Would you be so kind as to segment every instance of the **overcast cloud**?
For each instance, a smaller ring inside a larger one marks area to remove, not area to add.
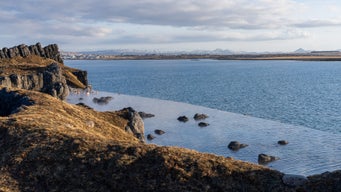
[[[180,48],[174,45],[178,43],[189,45],[183,49],[191,49],[191,43],[200,43],[205,46],[207,41],[207,49],[221,48],[235,50],[242,50],[249,51],[245,43],[258,44],[260,50],[269,49],[269,42],[273,42],[273,49],[283,51],[304,46],[308,49],[336,49],[339,43],[341,48],[341,39],[336,36],[329,47],[324,44],[320,46],[316,43],[318,39],[325,41],[331,39],[330,35],[336,34],[341,28],[341,19],[339,15],[341,8],[341,3],[326,0],[322,2],[283,0],[208,0],[204,1],[184,0],[180,1],[168,0],[117,0],[113,1],[109,0],[92,1],[88,0],[74,1],[24,0],[26,1],[6,1],[0,3],[0,21],[2,25],[0,36],[0,45],[5,46],[11,46],[22,43],[30,44],[39,41],[44,44],[53,43],[59,43],[61,48],[65,50],[81,50],[125,48],[129,47],[137,49],[151,48],[155,49]],[[329,37],[322,36],[324,29]],[[212,47],[216,41],[217,47]],[[277,44],[281,41],[281,47]]]

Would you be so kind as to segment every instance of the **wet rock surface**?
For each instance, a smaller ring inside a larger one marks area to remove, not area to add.
[[[155,132],[154,133],[158,135],[161,135],[165,134],[165,131],[158,129],[157,129],[153,131]]]
[[[180,116],[176,119],[181,122],[185,122],[189,121],[188,117],[186,116]]]
[[[155,117],[155,115],[150,113],[146,113],[141,111],[139,112],[138,112],[142,119],[143,117],[143,119]]]
[[[279,140],[277,143],[280,145],[287,145],[289,142],[285,140]]]
[[[277,157],[265,154],[259,154],[258,157],[258,163],[264,165],[268,164],[269,163],[274,161],[279,160],[279,157]]]
[[[205,122],[202,122],[198,123],[198,126],[201,127],[205,127],[209,126],[209,124]]]
[[[147,137],[148,140],[152,140],[156,137],[154,135],[150,134],[148,134]]]
[[[238,151],[239,149],[244,148],[248,146],[248,144],[244,144],[237,141],[231,141],[228,146],[229,149],[234,151]]]
[[[203,120],[209,117],[207,116],[209,115],[196,113],[193,118],[195,119],[193,120],[200,121],[198,120]]]
[[[109,103],[113,98],[114,97],[108,96],[104,97],[100,97],[100,98],[95,97],[93,98],[93,102],[100,105],[105,105]]]

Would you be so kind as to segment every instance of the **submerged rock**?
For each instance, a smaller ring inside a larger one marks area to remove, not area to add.
[[[147,137],[148,140],[152,140],[156,137],[154,135],[150,134],[148,134]]]
[[[177,118],[178,121],[183,122],[187,122],[189,120],[188,117],[185,116],[181,116]]]
[[[157,129],[153,131],[155,132],[155,134],[161,135],[165,133],[165,131]]]
[[[101,98],[94,97],[92,101],[97,104],[102,105],[108,104],[113,98],[114,97],[108,96],[104,97],[99,97]]]
[[[140,111],[142,112],[138,112],[141,117],[141,118],[145,119],[146,118],[151,118],[156,116],[153,114],[147,113]]]
[[[248,146],[248,144],[244,144],[240,143],[237,141],[231,141],[228,146],[229,149],[235,151],[240,150],[238,149],[244,148]]]
[[[209,117],[207,116],[209,115],[203,114],[196,113],[193,118],[197,121],[199,120],[203,120]]]
[[[261,164],[265,164],[278,160],[279,158],[277,157],[264,154],[259,154],[258,157],[258,163]]]
[[[198,126],[201,127],[205,127],[209,126],[209,124],[205,122],[202,122],[198,123]]]
[[[287,145],[288,143],[288,141],[284,140],[279,140],[277,143],[280,145]]]

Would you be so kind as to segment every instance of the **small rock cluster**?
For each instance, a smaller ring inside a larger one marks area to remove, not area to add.
[[[202,114],[196,113],[193,117],[194,120],[197,121],[203,120],[209,117],[208,115],[204,114]],[[185,122],[189,121],[189,118],[186,116],[180,116],[176,119],[179,121],[182,122],[186,123]],[[209,126],[209,124],[205,122],[199,122],[198,125],[200,127],[205,127]]]

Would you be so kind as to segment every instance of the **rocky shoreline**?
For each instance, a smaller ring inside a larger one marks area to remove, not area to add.
[[[341,170],[302,178],[301,176],[287,175],[263,166],[187,149],[175,147],[164,147],[144,143],[143,121],[140,114],[131,108],[127,108],[114,112],[98,112],[84,105],[73,105],[62,101],[70,87],[84,88],[87,86],[86,73],[75,69],[68,68],[58,61],[36,55],[18,56],[1,59],[0,90],[0,191],[341,191]],[[198,121],[205,119],[203,114],[197,114]],[[43,76],[37,81],[28,76]],[[154,134],[161,135],[165,133],[161,130],[157,130]],[[104,101],[109,98],[98,98],[97,102]],[[19,77],[26,78],[13,78],[13,74]]]

